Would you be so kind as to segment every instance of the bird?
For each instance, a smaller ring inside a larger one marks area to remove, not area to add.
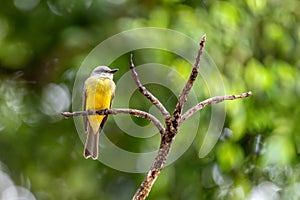
[[[114,98],[116,85],[113,80],[113,74],[119,70],[117,69],[111,69],[106,66],[98,66],[91,72],[90,76],[86,79],[84,83],[83,96],[83,111],[95,111],[99,110],[110,109]],[[98,160],[98,150],[99,136],[107,120],[108,115],[87,115],[83,116],[84,124],[84,129],[87,135],[83,154],[86,159],[91,158],[94,160]]]

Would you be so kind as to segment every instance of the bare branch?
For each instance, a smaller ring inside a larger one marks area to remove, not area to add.
[[[91,111],[87,110],[89,111],[82,111],[66,112],[61,112],[61,116],[62,114],[64,118],[65,117],[66,119],[70,117],[81,116],[96,115],[97,115],[97,111]],[[103,111],[105,111],[104,109]]]
[[[157,178],[164,165],[166,161],[176,134],[177,134],[179,126],[179,122],[183,106],[185,104],[188,95],[198,74],[199,65],[203,51],[204,46],[206,39],[206,35],[204,35],[201,40],[199,49],[194,66],[193,67],[190,77],[183,89],[178,98],[178,102],[174,110],[172,119],[166,121],[166,129],[163,135],[162,135],[160,147],[157,155],[144,180],[135,194],[132,200],[144,200],[148,196],[153,184]],[[131,58],[131,68],[134,68],[131,56]]]
[[[176,121],[178,121],[180,117],[183,107],[187,99],[187,97],[191,89],[198,74],[199,68],[199,64],[201,60],[201,55],[202,57],[204,47],[206,40],[206,35],[207,34],[203,35],[199,45],[200,45],[194,65],[192,69],[192,71],[189,78],[184,87],[178,98],[178,102],[173,113],[173,115]]]
[[[130,67],[132,74],[134,80],[139,89],[139,91],[151,101],[160,111],[165,119],[165,120],[169,120],[170,118],[170,114],[160,101],[149,91],[143,86],[139,79],[137,72],[136,72],[133,60],[133,54],[131,54],[130,57]]]
[[[64,112],[60,113],[65,117],[67,118],[69,117],[78,116],[97,115],[107,115],[124,114],[128,114],[133,115],[139,117],[145,118],[151,121],[158,129],[161,134],[163,134],[165,130],[165,129],[161,123],[156,117],[151,114],[144,111],[139,110],[135,109],[125,109],[121,108],[119,109],[108,109],[93,111],[82,111],[68,112]]]
[[[237,95],[221,96],[219,96],[213,97],[205,100],[199,103],[193,107],[191,108],[182,115],[180,121],[179,120],[179,125],[181,125],[186,119],[190,117],[194,114],[200,110],[201,110],[205,107],[209,105],[214,104],[227,100],[233,100],[241,98],[245,98],[251,96],[252,94],[252,92],[250,91],[248,92]]]

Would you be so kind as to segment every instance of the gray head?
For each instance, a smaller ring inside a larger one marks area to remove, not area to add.
[[[92,72],[90,76],[95,76],[106,77],[111,79],[113,78],[113,74],[119,70],[117,69],[110,69],[109,67],[105,66],[99,66],[95,68]]]

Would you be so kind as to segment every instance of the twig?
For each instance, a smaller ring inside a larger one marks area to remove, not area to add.
[[[161,134],[163,134],[165,130],[165,129],[161,123],[156,117],[151,114],[144,111],[139,110],[135,109],[125,109],[121,108],[119,109],[108,109],[93,111],[83,111],[67,112],[63,112],[61,113],[64,117],[68,118],[69,117],[78,116],[97,115],[107,115],[124,114],[128,114],[133,115],[139,117],[145,118],[151,121],[158,129]]]
[[[167,127],[170,126],[170,114],[160,101],[149,91],[146,88],[146,87],[142,85],[140,80],[139,79],[137,72],[136,72],[133,60],[133,55],[131,52],[130,57],[130,67],[132,74],[132,76],[141,93],[150,100],[151,103],[155,105],[162,114],[166,122]]]
[[[132,74],[132,76],[139,89],[140,92],[150,100],[152,104],[153,104],[161,111],[162,115],[166,118],[170,118],[170,114],[160,101],[149,91],[147,90],[145,86],[142,85],[140,80],[139,79],[137,72],[136,72],[133,60],[133,54],[130,54],[130,67]]]
[[[200,42],[200,47],[197,54],[196,59],[189,78],[184,87],[178,98],[178,102],[173,113],[173,115],[176,121],[179,119],[184,105],[187,99],[187,97],[191,89],[198,74],[199,68],[199,64],[201,60],[201,55],[202,57],[204,47],[206,40],[206,34],[204,34]]]
[[[248,92],[237,95],[221,96],[219,96],[213,97],[205,100],[199,103],[185,112],[181,117],[179,122],[179,126],[187,119],[200,110],[201,110],[205,107],[209,105],[219,103],[226,100],[234,100],[236,99],[248,97],[252,95],[252,92],[250,91]]]

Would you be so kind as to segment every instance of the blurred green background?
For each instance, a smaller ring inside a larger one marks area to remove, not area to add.
[[[273,0],[220,1],[214,0],[197,1],[193,0],[159,0],[144,1],[108,0],[104,1],[88,0],[46,0],[2,1],[0,12],[0,170],[8,174],[15,184],[29,189],[37,199],[131,199],[145,174],[133,174],[116,171],[98,162],[84,159],[82,155],[83,145],[79,138],[72,119],[64,120],[59,112],[71,110],[71,101],[73,85],[76,73],[82,61],[92,49],[102,41],[113,35],[128,29],[151,26],[177,30],[199,41],[203,33],[207,34],[206,50],[219,68],[228,94],[245,92],[250,90],[255,94],[250,98],[226,103],[227,114],[223,134],[211,152],[204,158],[198,159],[199,139],[174,163],[163,170],[150,194],[149,199],[255,199],[256,195],[270,199],[300,199],[300,176],[299,153],[300,147],[299,124],[300,108],[297,104],[300,96],[300,44],[300,2],[296,0],[279,1]],[[153,62],[163,60],[171,66],[176,66],[180,61],[172,61],[173,57],[157,52]],[[116,82],[128,69],[128,56],[119,59],[117,63],[121,72],[116,75]],[[134,151],[143,143],[123,140],[119,145]],[[201,134],[201,127],[209,123],[209,110],[204,110],[198,134]],[[164,89],[155,94],[162,98],[170,95],[168,90]],[[138,62],[143,63],[143,52],[139,51]],[[174,97],[169,103],[168,108],[172,108],[175,103]],[[188,68],[182,75],[188,77],[189,65],[183,65]],[[137,124],[141,125],[146,122],[135,120]],[[135,106],[142,109],[144,104]]]

